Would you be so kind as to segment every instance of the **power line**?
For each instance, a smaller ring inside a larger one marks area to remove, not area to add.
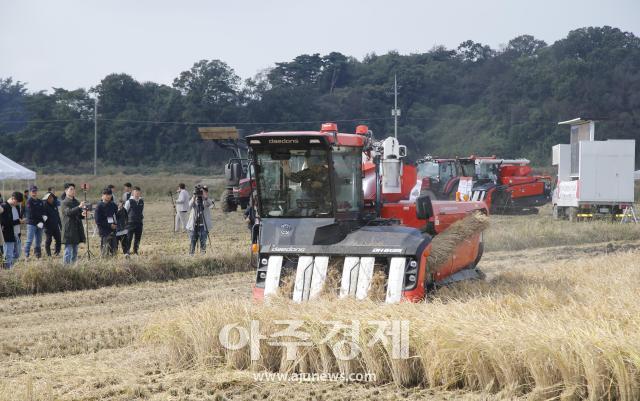
[[[320,120],[298,121],[266,122],[194,122],[172,121],[148,120],[141,120],[98,118],[97,121],[119,122],[143,124],[173,125],[194,126],[206,125],[209,126],[215,126],[232,125],[237,126],[274,125],[297,124],[321,124],[329,121],[334,122],[355,122],[368,121],[391,120],[391,118],[385,117],[363,117],[365,118],[345,119],[328,119]],[[45,120],[0,120],[0,123],[20,124],[33,123],[68,122],[94,122],[94,119],[49,119]]]

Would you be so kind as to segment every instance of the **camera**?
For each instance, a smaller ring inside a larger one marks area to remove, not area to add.
[[[83,209],[86,211],[92,211],[93,209],[93,204],[91,203],[86,203]]]
[[[199,184],[197,184],[194,188],[193,195],[197,197],[202,197],[203,195],[203,186]]]

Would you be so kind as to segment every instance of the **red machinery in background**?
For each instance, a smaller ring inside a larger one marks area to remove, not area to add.
[[[417,161],[417,182],[414,192],[418,194],[427,195],[435,199],[456,199],[460,177],[470,177],[472,181],[472,192],[469,196],[471,200],[482,200],[486,202],[493,214],[510,214],[537,213],[537,208],[549,202],[551,197],[551,177],[541,175],[533,175],[528,159],[499,159],[494,156],[488,157],[471,156],[466,158],[437,158],[427,157]]]

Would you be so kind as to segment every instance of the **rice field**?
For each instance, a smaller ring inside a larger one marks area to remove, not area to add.
[[[127,263],[136,263],[150,272],[133,280],[106,282],[87,289],[0,298],[0,400],[272,400],[537,400],[640,400],[640,227],[599,222],[582,223],[552,222],[546,210],[537,216],[493,217],[484,236],[486,251],[480,265],[487,279],[439,289],[425,303],[384,305],[371,301],[355,302],[325,298],[300,306],[276,297],[267,304],[255,304],[251,299],[252,270],[246,270],[248,233],[238,212],[226,215],[214,209],[213,245],[207,257],[188,257],[186,237],[171,233],[171,206],[166,198],[150,196],[140,257],[134,260],[84,261],[85,265],[120,269]],[[249,327],[252,321],[258,322],[262,335],[282,329],[279,320],[301,320],[313,341],[289,359],[283,347],[260,343],[260,358],[252,360],[249,348],[231,350],[222,346],[219,333],[226,324]],[[350,334],[341,330],[329,342],[322,343],[330,328],[323,323],[329,321],[407,321],[407,358],[395,358],[392,343],[369,345],[375,333],[374,327],[363,324],[357,337],[348,337],[360,352],[348,362],[339,357],[350,349],[341,341]],[[226,261],[227,271],[201,271],[186,278],[153,275],[158,260],[167,258],[178,267],[210,260]],[[284,381],[270,373],[344,374],[353,373],[374,373],[375,381]],[[56,260],[20,263],[17,269],[44,271]]]

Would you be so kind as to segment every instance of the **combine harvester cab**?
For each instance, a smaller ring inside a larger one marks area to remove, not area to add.
[[[481,253],[480,233],[463,245],[463,251],[441,264],[442,268],[430,270],[427,261],[430,254],[432,236],[424,232],[425,228],[440,226],[439,212],[444,214],[446,208],[424,196],[415,201],[406,200],[411,186],[402,186],[403,158],[407,151],[393,137],[374,144],[367,127],[360,126],[355,135],[339,133],[335,124],[323,124],[322,131],[260,133],[246,137],[255,170],[260,221],[259,239],[253,250],[257,260],[256,282],[253,291],[256,301],[279,293],[301,303],[329,292],[338,297],[368,298],[376,283],[384,282],[377,286],[378,298],[388,303],[423,299],[427,287],[473,265]],[[376,202],[365,205],[363,186],[363,151],[376,167],[375,187],[381,195]],[[483,203],[459,204],[450,206],[468,212],[478,209]],[[393,197],[396,201],[384,202],[383,194]]]

